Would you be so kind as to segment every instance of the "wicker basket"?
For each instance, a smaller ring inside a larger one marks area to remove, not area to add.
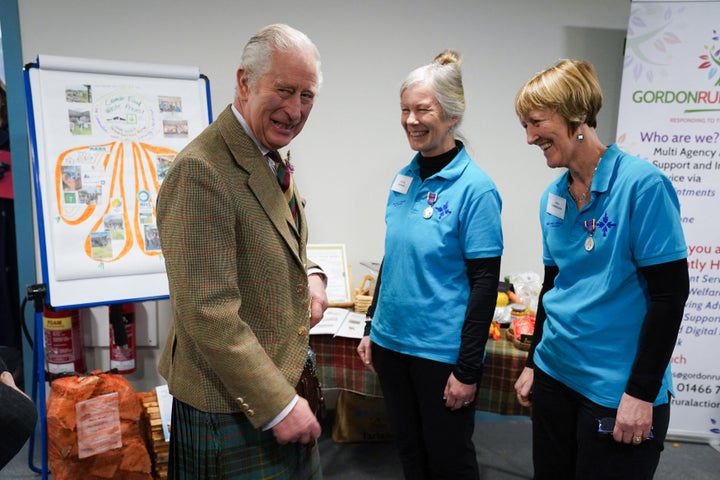
[[[506,330],[506,336],[507,340],[511,342],[515,347],[524,351],[529,351],[530,347],[530,343],[525,343],[519,340],[515,337],[514,332],[512,327],[508,327]]]
[[[360,313],[367,313],[368,310],[372,302],[373,296],[373,291],[375,282],[375,278],[369,274],[362,277],[358,286],[354,291],[354,311]]]

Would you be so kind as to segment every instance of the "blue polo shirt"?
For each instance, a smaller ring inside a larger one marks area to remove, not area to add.
[[[546,189],[540,204],[540,218],[543,237],[543,264],[560,268],[553,288],[544,295],[543,303],[547,315],[541,340],[534,355],[534,363],[545,372],[596,403],[611,408],[616,408],[624,391],[638,347],[640,333],[649,304],[647,285],[638,268],[687,258],[687,250],[681,225],[679,201],[672,183],[651,163],[623,152],[615,145],[611,145],[600,161],[593,180],[591,200],[579,213],[568,192],[568,173],[562,175]],[[668,364],[656,404],[668,403],[668,392],[672,392],[671,373]],[[594,219],[595,227],[592,237],[595,247],[587,251],[584,244],[591,232]]]
[[[386,240],[379,296],[370,337],[373,342],[393,351],[450,364],[456,363],[460,346],[460,337],[470,293],[465,260],[501,256],[503,249],[501,222],[501,198],[491,178],[473,162],[463,147],[447,166],[423,182],[419,175],[418,154],[395,178],[391,186],[386,209]],[[431,205],[433,215],[426,219],[422,213],[429,207],[428,193],[436,194],[438,199]]]

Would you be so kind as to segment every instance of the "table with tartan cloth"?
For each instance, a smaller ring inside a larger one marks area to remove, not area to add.
[[[322,389],[340,389],[371,396],[383,396],[377,375],[365,367],[356,350],[360,340],[343,337],[336,337],[326,334],[321,335],[310,335],[310,345],[316,354],[317,362],[317,373]]]
[[[365,368],[356,351],[359,340],[329,335],[310,335],[310,344],[317,356],[318,375],[322,388],[347,390],[370,396],[383,396],[376,374]],[[476,409],[504,415],[530,415],[529,409],[519,405],[515,397],[514,384],[524,367],[527,353],[517,348],[503,337],[499,340],[487,340],[486,357],[483,377],[478,390]]]

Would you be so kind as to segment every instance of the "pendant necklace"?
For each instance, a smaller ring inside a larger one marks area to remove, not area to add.
[[[586,200],[589,194],[597,167],[596,166],[591,177],[586,189],[579,195],[575,196],[571,190],[571,186],[572,182],[569,182],[567,188],[570,195],[573,199],[578,205]]]
[[[433,206],[437,199],[438,194],[433,192],[428,192],[427,196],[427,200],[428,206],[423,211],[423,218],[427,219],[431,218],[433,214]]]
[[[567,187],[568,192],[573,199],[576,203],[578,205],[588,199],[591,189],[592,183],[600,161],[607,150],[605,147],[602,151],[594,169],[589,182],[585,190],[581,194],[576,197],[572,192],[570,186],[571,188],[572,181],[569,181]],[[571,174],[569,179],[574,180]]]

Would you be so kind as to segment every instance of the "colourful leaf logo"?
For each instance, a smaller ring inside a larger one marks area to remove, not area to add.
[[[717,76],[718,78],[714,85],[716,86],[720,86],[720,77],[718,74],[718,68],[720,65],[720,48],[716,47],[715,43],[708,45],[704,45],[704,48],[708,53],[698,56],[701,62],[697,69],[708,69],[708,79],[711,80]],[[711,38],[713,42],[718,42],[719,38],[717,30],[713,30],[713,34]]]

